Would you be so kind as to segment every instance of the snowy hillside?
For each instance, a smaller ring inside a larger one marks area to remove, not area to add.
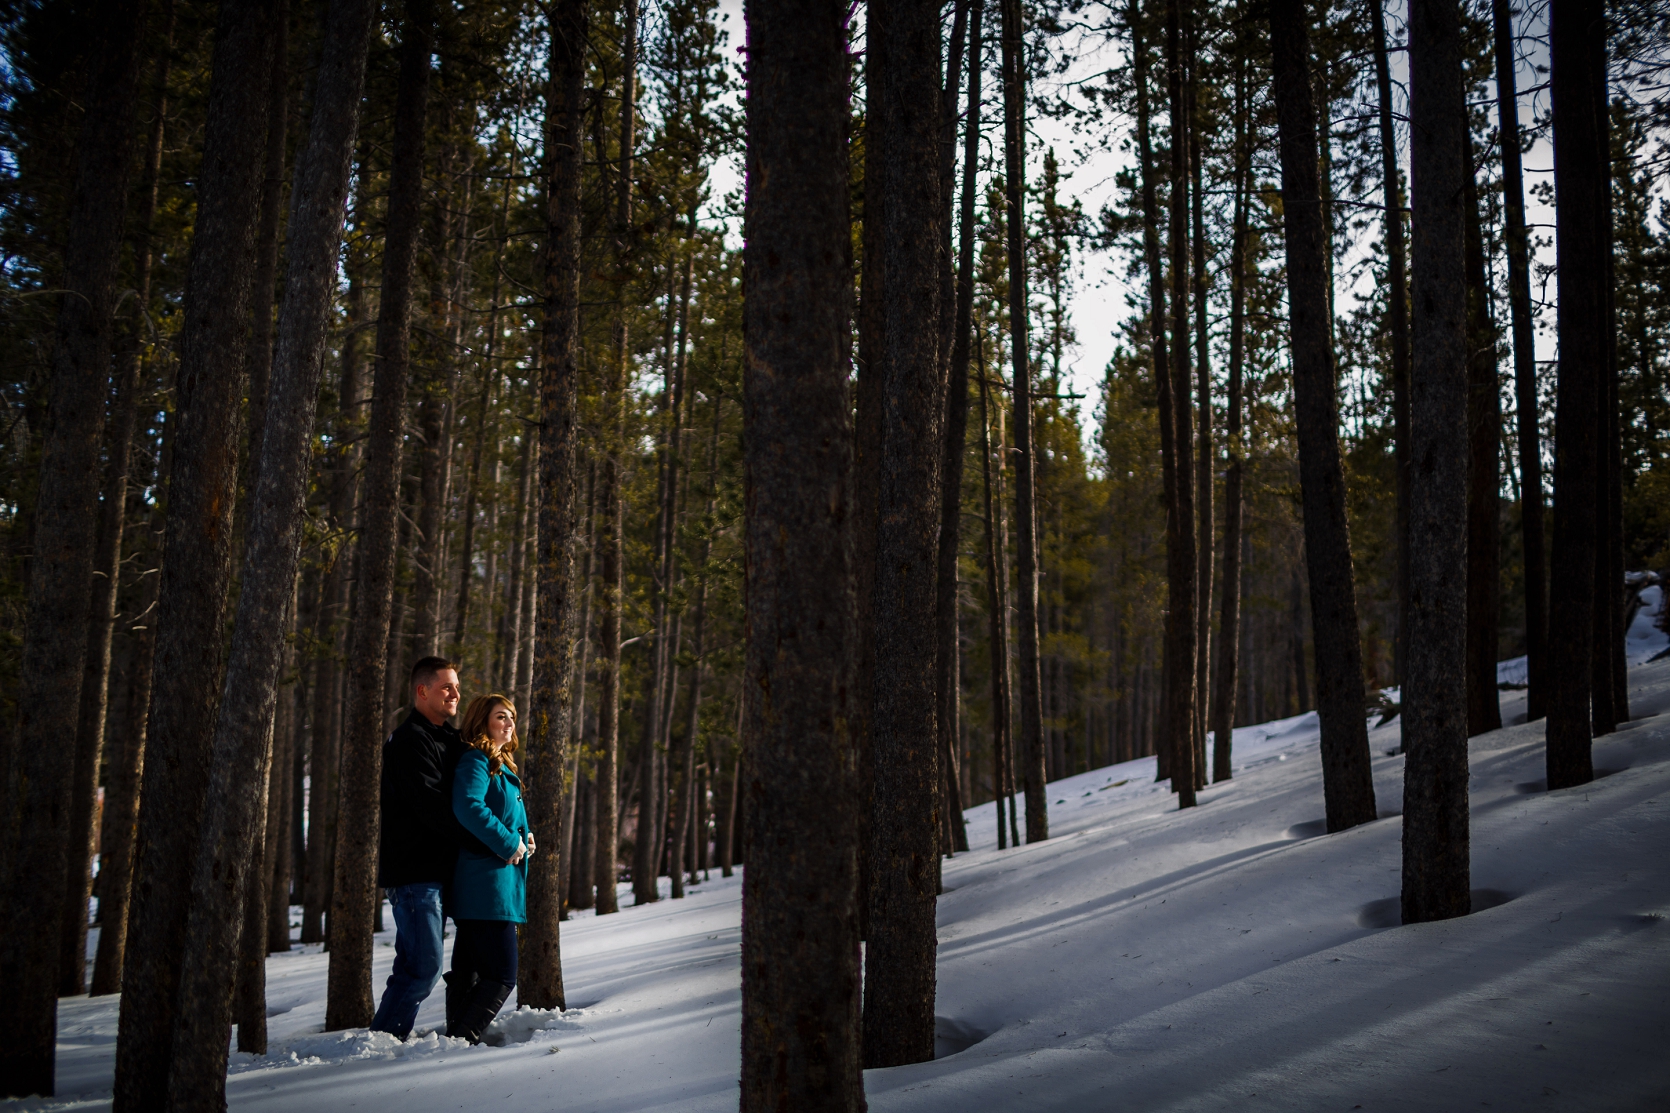
[[[946,863],[940,913],[940,1059],[866,1075],[872,1110],[1433,1109],[1524,1108],[1555,1099],[1567,1108],[1670,1109],[1670,660],[1631,669],[1632,724],[1595,744],[1596,782],[1552,794],[1543,791],[1542,724],[1513,725],[1471,743],[1474,916],[1436,924],[1398,928],[1400,767],[1397,721],[1371,732],[1381,821],[1325,837],[1314,715],[1236,731],[1234,780],[1203,791],[1199,809],[1179,814],[1147,758],[1053,783],[1049,842],[996,852],[991,804],[969,811],[972,852]],[[326,959],[312,948],[269,960],[272,1056],[234,1055],[228,1100],[238,1110],[530,1111],[731,1110],[737,1106],[740,878],[713,878],[687,898],[598,919],[584,913],[563,929],[570,1013],[502,1016],[504,1046],[471,1048],[430,1034],[405,1045],[363,1032],[321,1034]],[[62,1002],[58,1100],[5,1103],[0,1108],[108,1108],[117,999]],[[1504,721],[1523,719],[1523,692],[1504,693]],[[438,990],[419,1017],[420,1030],[441,1022]],[[379,948],[378,985],[392,960],[392,936]]]

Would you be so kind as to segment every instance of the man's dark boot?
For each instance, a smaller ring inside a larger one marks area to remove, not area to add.
[[[480,1043],[483,1034],[497,1015],[514,986],[492,981],[477,981],[473,987],[463,1007],[456,1027],[448,1031],[451,1036],[465,1038],[471,1045]]]
[[[459,1035],[459,1023],[471,991],[477,983],[477,976],[473,974],[466,975],[461,972],[449,971],[442,975],[446,982],[445,999],[446,1027],[445,1034],[451,1038]]]

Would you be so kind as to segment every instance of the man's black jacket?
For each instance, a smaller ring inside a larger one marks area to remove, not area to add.
[[[378,885],[387,888],[422,882],[451,883],[458,848],[465,845],[487,850],[456,821],[452,806],[453,774],[466,746],[459,731],[449,722],[436,726],[415,709],[384,743],[381,780],[381,822]]]

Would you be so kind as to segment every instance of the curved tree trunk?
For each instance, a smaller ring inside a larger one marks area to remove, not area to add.
[[[329,934],[330,952],[325,1023],[327,1030],[368,1026],[374,1013],[371,991],[372,928],[378,902],[375,883],[379,822],[378,799],[382,743],[385,737],[385,676],[397,537],[397,510],[410,355],[412,279],[421,214],[426,112],[434,18],[430,0],[407,0],[402,30],[372,404],[368,435],[356,608],[349,660],[342,743]]]
[[[1342,467],[1337,432],[1338,416],[1329,295],[1327,246],[1317,168],[1317,127],[1309,77],[1308,25],[1303,0],[1271,0],[1270,21],[1279,128],[1296,420],[1299,441],[1306,564],[1309,575],[1327,826],[1333,833],[1377,818],[1366,726],[1364,685]]]
[[[198,207],[186,286],[178,378],[179,423],[173,439],[165,554],[155,622],[158,632],[146,768],[116,1056],[114,1109],[136,1111],[160,1108],[170,1099],[174,1041],[182,1016],[180,986],[185,970],[181,946],[191,909],[192,877],[210,778],[210,760],[225,670],[223,640],[230,583],[243,375],[243,332],[248,320],[254,242],[261,190],[272,29],[270,6],[248,0],[228,0],[219,10],[202,164],[197,181]],[[223,1025],[212,1042],[224,1047],[227,1031]]]
[[[337,0],[330,10],[308,141],[297,163],[287,241],[286,277],[255,493],[251,502],[241,588],[210,762],[207,803],[193,867],[169,1085],[169,1107],[215,1113],[223,1108],[227,1045],[223,1037],[232,1020],[231,991],[242,915],[251,878],[252,839],[261,839],[277,686],[285,648],[283,635],[294,600],[309,481],[313,427],[336,275],[374,4],[367,0]],[[344,953],[352,955],[353,930],[333,912],[333,968]]]
[[[153,623],[137,634],[131,688],[126,695],[127,736],[114,739],[100,840],[100,934],[95,957],[91,995],[117,993],[121,986],[144,751],[144,724],[148,710],[152,654],[155,640]],[[123,355],[125,374],[141,374],[142,342],[150,299],[150,281],[155,252],[151,241],[167,112],[167,82],[171,63],[175,10],[170,0],[163,13],[162,50],[158,53],[152,84],[152,107],[134,236],[135,316]],[[145,605],[155,601],[156,580],[153,575],[140,595]],[[163,476],[157,476],[159,490]]]

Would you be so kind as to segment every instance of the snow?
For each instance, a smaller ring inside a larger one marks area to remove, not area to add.
[[[1051,783],[1049,841],[997,852],[991,803],[967,812],[971,851],[945,863],[939,914],[939,1059],[865,1075],[871,1110],[1042,1109],[1518,1109],[1553,1098],[1587,1109],[1670,1108],[1670,658],[1630,669],[1631,723],[1594,743],[1595,782],[1569,791],[1543,792],[1543,723],[1524,724],[1524,692],[1503,692],[1504,728],[1470,742],[1473,916],[1434,924],[1399,927],[1401,766],[1398,719],[1370,731],[1380,821],[1325,836],[1315,714],[1234,731],[1234,779],[1202,790],[1199,808],[1180,813],[1147,758]],[[715,876],[687,896],[601,918],[583,912],[562,926],[568,1013],[502,1013],[489,1046],[473,1047],[433,1034],[443,1015],[440,986],[424,1007],[412,1042],[363,1031],[321,1033],[327,959],[313,946],[268,960],[270,1056],[232,1055],[227,1098],[235,1110],[336,1110],[397,1103],[401,1113],[492,1107],[503,1111],[734,1110],[738,1095],[740,879]],[[60,1002],[59,1099],[0,1103],[2,1109],[109,1108],[117,998]],[[1632,661],[1666,639],[1637,620],[1629,647]],[[378,989],[393,959],[391,934],[376,947]]]

